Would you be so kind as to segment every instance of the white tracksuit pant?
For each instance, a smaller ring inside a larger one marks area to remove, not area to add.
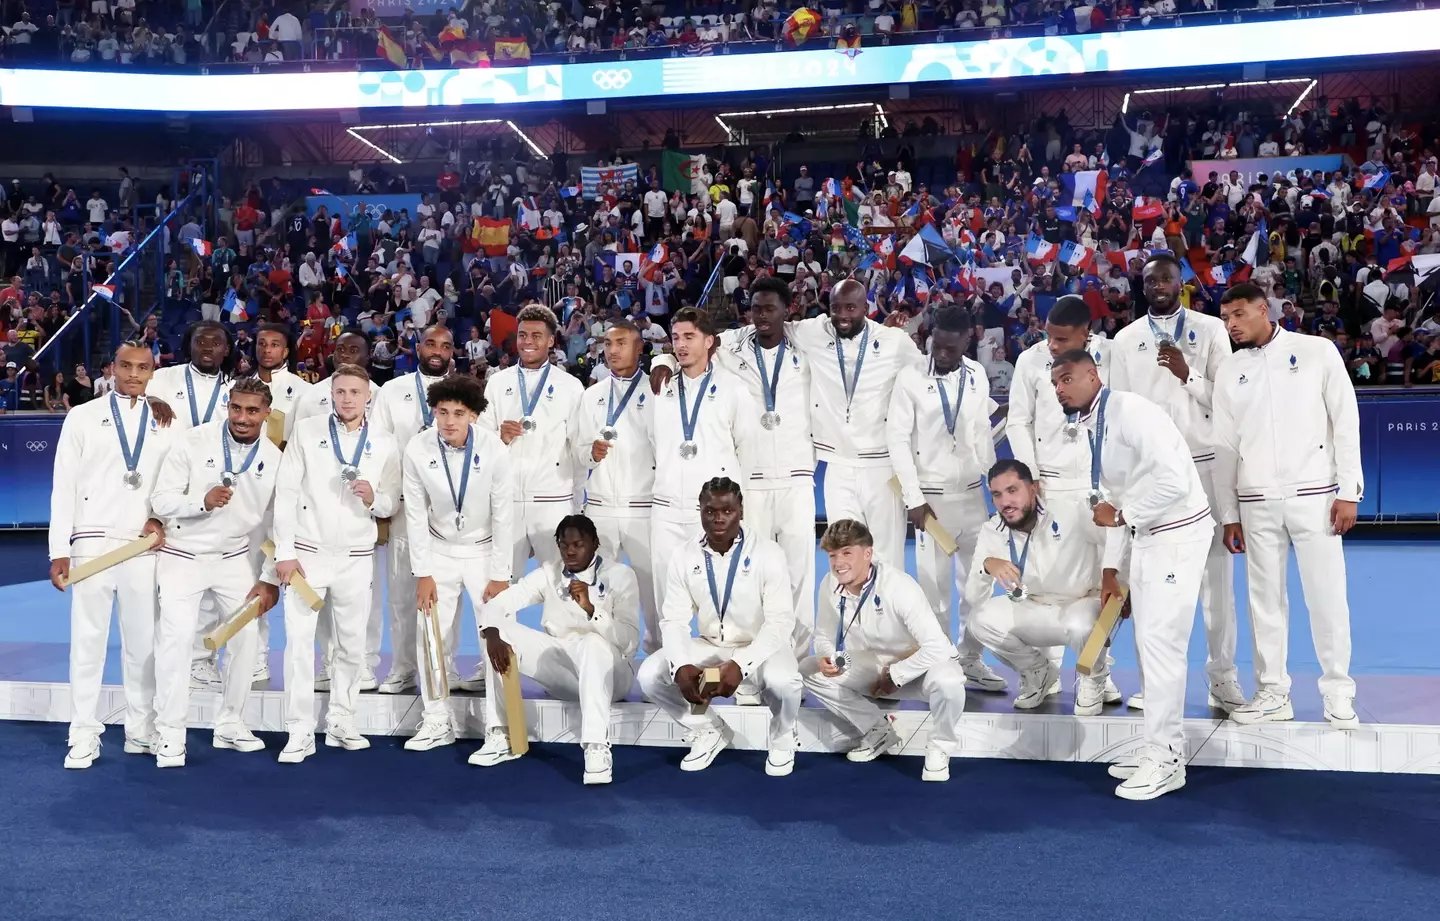
[[[1188,663],[1188,648],[1200,588],[1212,535],[1200,527],[1192,527],[1198,534],[1190,541],[1160,544],[1132,544],[1129,576],[1130,600],[1140,662],[1144,676],[1144,732],[1147,743],[1170,748],[1183,759],[1186,755],[1183,731],[1184,705]]]
[[[371,595],[367,602],[365,620],[362,629],[362,667],[367,666],[373,671],[378,664],[387,594],[391,597],[405,597],[389,591],[393,538],[384,545],[377,545],[371,559],[372,570],[369,582]],[[317,615],[315,637],[328,675],[332,668],[334,656],[333,633],[333,604],[328,598]],[[413,579],[409,596],[413,604],[414,592]],[[407,548],[407,572],[408,576],[408,552]]]
[[[596,527],[602,557],[619,560],[622,554],[635,574],[638,585],[644,628],[643,651],[648,655],[657,651],[661,645],[658,608],[656,602],[656,576],[653,567],[651,512],[641,510],[628,510],[623,514],[616,514],[611,510],[590,506],[586,512]]]
[[[746,680],[757,688],[770,711],[769,748],[794,751],[798,746],[796,728],[803,687],[797,662],[791,649],[783,647],[759,665]],[[696,715],[675,684],[669,656],[662,653],[645,659],[639,669],[638,679],[645,697],[659,706],[686,729],[693,732],[709,728],[724,730],[724,723],[711,707],[702,714]],[[691,638],[688,652],[677,657],[701,667],[721,665],[732,658],[738,647],[717,645],[698,638]]]
[[[1349,673],[1351,642],[1346,570],[1341,537],[1332,532],[1329,518],[1334,494],[1241,502],[1239,508],[1245,539],[1249,605],[1254,641],[1258,688],[1288,695],[1291,683],[1287,668],[1288,634],[1287,568],[1289,546],[1294,547],[1318,663],[1323,671],[1318,686],[1322,694],[1354,698],[1355,684]]]
[[[1207,676],[1211,684],[1238,679],[1235,659],[1237,636],[1234,578],[1235,558],[1224,548],[1222,527],[1217,523],[1207,557],[1205,570],[1201,585],[1200,598],[1207,643]],[[1214,461],[1195,464],[1212,510],[1219,507],[1215,498]]]
[[[581,717],[577,741],[582,744],[608,743],[613,702],[624,699],[634,682],[634,664],[599,634],[584,632],[558,638],[515,622],[507,622],[500,630],[501,636],[512,648],[521,674],[538,682],[555,698],[579,702]],[[482,644],[482,656],[486,669],[487,688],[495,689],[485,695],[485,724],[487,729],[507,726],[499,679]]]
[[[1048,649],[1057,646],[1067,646],[1078,654],[1083,647],[1099,616],[1101,605],[1098,597],[1080,599],[1063,604],[1051,604],[1029,598],[1016,602],[1003,595],[990,598],[973,613],[971,627],[977,639],[1017,672],[1038,667],[1049,658]],[[1105,655],[1097,666],[1096,675],[1107,674],[1109,657]]]
[[[779,489],[760,489],[753,485],[744,493],[744,522],[747,532],[775,541],[784,552],[791,581],[796,619],[795,637],[797,656],[807,654],[815,619],[815,516],[816,512],[813,479],[806,477],[794,477],[791,483]]]
[[[256,657],[256,668],[262,663],[268,664],[268,659],[270,644],[270,627],[269,610],[254,622],[257,626]],[[248,557],[252,572],[261,573],[265,563],[265,554],[261,546],[268,536],[262,531],[252,534]]]
[[[364,660],[366,628],[370,607],[374,565],[372,552],[354,556],[330,553],[319,554],[299,550],[297,557],[311,586],[325,602],[330,612],[332,639],[327,726],[353,721],[361,668]],[[317,615],[287,587],[284,596],[286,643],[284,658],[284,703],[287,732],[312,733],[317,729],[314,711],[314,674]]]
[[[876,558],[884,563],[903,569],[906,528],[905,510],[901,500],[889,484],[894,473],[888,464],[878,467],[856,467],[839,465],[833,460],[828,460],[824,481],[824,502],[827,522],[848,519],[862,521],[872,533]]]
[[[482,549],[477,553],[466,548],[470,555],[457,555],[447,552],[447,544],[436,538],[432,543],[431,575],[436,585],[436,614],[444,641],[447,676],[454,672],[454,657],[458,643],[462,595],[469,594],[478,625],[483,611],[483,596],[489,581],[489,548]],[[438,720],[450,718],[446,700],[433,697],[423,676],[417,675],[417,682],[422,696],[424,717]],[[411,610],[412,654],[416,662],[426,662],[423,635],[419,629],[419,611]],[[414,609],[413,593],[409,601]]]
[[[816,657],[807,658],[801,666],[805,686],[824,707],[845,722],[856,738],[862,737],[884,717],[885,713],[870,694],[881,672],[881,663],[875,657],[857,650],[846,653],[855,659],[846,671],[833,678],[820,675]],[[904,686],[888,699],[928,701],[931,712],[929,746],[953,757],[959,749],[959,728],[965,708],[965,676],[957,658],[944,660]]]
[[[226,618],[239,609],[257,580],[247,553],[227,560],[221,554],[202,554],[190,559],[160,551],[155,572],[160,590],[159,617],[155,633],[156,723],[161,739],[184,745],[190,697],[190,641],[195,632],[202,599],[210,596]],[[243,711],[252,681],[258,649],[259,621],[252,621],[226,643],[221,706],[214,723],[216,729],[244,726]]]
[[[122,681],[126,703],[124,723],[126,738],[149,739],[154,735],[155,712],[154,631],[156,615],[156,564],[154,555],[147,552],[71,586],[70,694],[72,711],[68,742],[73,746],[88,738],[99,738],[104,728],[99,716],[99,702],[113,605],[117,607],[122,661]],[[72,568],[125,544],[125,540],[93,539],[84,541],[87,555],[72,557]]]
[[[985,502],[977,487],[958,494],[924,493],[924,497],[942,527],[954,537],[958,549],[953,556],[945,553],[925,531],[916,530],[916,559],[917,579],[946,637],[959,637],[958,647],[962,663],[978,660],[982,652],[982,644],[976,639],[969,623],[968,604],[965,599],[965,585],[980,530],[987,518]],[[952,591],[958,589],[960,599],[954,627],[951,622]]]
[[[191,639],[191,657],[194,662],[215,658],[215,653],[205,648],[203,644],[203,637],[221,623],[228,613],[220,609],[213,598],[208,595],[201,599],[199,608],[197,612],[196,629]]]
[[[532,553],[538,563],[559,561],[559,552],[555,537],[555,530],[562,518],[574,513],[575,505],[572,500],[546,502],[518,501],[514,503],[515,537],[513,552],[512,573],[517,580],[527,572],[527,562]]]
[[[416,580],[412,573],[407,532],[396,523],[404,513],[402,508],[390,522],[389,538],[386,544],[377,547],[375,584],[372,593],[372,604],[366,639],[366,664],[373,670],[378,666],[382,618],[388,619],[390,629],[391,675],[416,674],[417,666],[412,654],[416,647],[417,613],[415,608]],[[383,569],[384,581],[379,580]]]
[[[654,597],[657,610],[663,609],[666,578],[670,561],[680,548],[703,534],[698,510],[679,511],[675,509],[658,505],[653,508],[650,520],[651,535],[650,540],[652,575],[654,582]],[[647,633],[644,641],[646,650],[653,644],[658,649],[662,641],[658,628],[652,638],[647,626]]]

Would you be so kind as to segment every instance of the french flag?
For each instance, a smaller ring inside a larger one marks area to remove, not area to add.
[[[1100,211],[1099,203],[1104,200],[1108,181],[1108,176],[1105,170],[1091,170],[1065,174],[1060,175],[1061,185],[1060,200],[1058,204],[1085,208],[1095,213]]]
[[[1152,165],[1162,159],[1163,155],[1162,149],[1157,147],[1148,154],[1142,161],[1142,167]]]
[[[668,259],[668,248],[665,244],[661,243],[656,245],[643,256],[640,273],[642,277],[649,281],[655,281],[658,276],[660,267],[662,267]]]
[[[1053,261],[1057,258],[1057,247],[1037,234],[1032,234],[1026,239],[1025,250],[1026,256],[1030,261],[1042,263]]]
[[[1380,190],[1384,188],[1390,181],[1391,175],[1388,169],[1382,168],[1375,173],[1368,175],[1364,180],[1362,184],[1362,189],[1367,191]]]
[[[922,271],[917,269],[913,274],[915,297],[922,305],[927,304],[930,298],[931,288],[928,269]]]
[[[772,202],[776,196],[776,191],[773,182],[767,181],[766,187],[762,201],[762,214],[768,213],[771,207]]]
[[[202,258],[209,258],[212,254],[213,248],[210,241],[199,238],[191,240],[192,247],[198,256]]]
[[[559,195],[563,198],[571,198],[578,197],[582,191],[580,187],[571,185],[573,186],[566,186],[559,189]]]
[[[239,299],[236,290],[232,288],[227,291],[221,310],[227,314],[232,322],[245,322],[249,320],[248,309],[248,303]]]
[[[114,302],[116,291],[116,287],[111,284],[94,284],[92,287],[93,294],[98,296],[107,301]]]
[[[1218,263],[1210,266],[1204,273],[1202,279],[1209,287],[1221,287],[1227,285],[1235,273],[1232,265],[1228,263]]]
[[[1087,271],[1094,268],[1096,254],[1095,250],[1067,239],[1060,245],[1058,257],[1060,263],[1074,268]]]
[[[840,182],[833,178],[828,178],[822,184],[821,190],[823,194],[827,196],[838,197],[842,196],[842,188]]]
[[[518,212],[518,223],[520,227],[533,230],[539,229],[541,225],[541,211],[533,195],[524,198],[520,201]]]

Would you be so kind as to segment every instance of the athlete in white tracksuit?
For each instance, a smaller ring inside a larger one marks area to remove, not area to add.
[[[399,693],[416,685],[416,640],[415,579],[410,558],[410,527],[403,503],[388,524],[388,541],[377,548],[375,577],[372,593],[372,624],[378,624],[380,611],[388,609],[392,659],[389,674],[379,685],[381,693]],[[430,326],[424,330],[417,350],[421,368],[383,384],[371,404],[371,424],[377,430],[388,433],[404,453],[417,434],[433,428],[433,416],[428,400],[429,388],[444,377],[453,364],[453,337],[446,326]],[[373,649],[367,645],[367,665],[372,671],[379,662],[378,644]],[[448,672],[454,672],[453,661],[447,663]],[[453,647],[447,645],[447,653],[453,654]]]
[[[917,578],[944,633],[957,637],[960,664],[977,689],[1003,692],[1006,682],[981,662],[982,645],[968,625],[969,603],[962,588],[986,514],[982,485],[983,474],[995,460],[989,420],[995,407],[990,398],[987,375],[982,365],[963,356],[970,343],[969,316],[957,311],[944,311],[937,315],[932,340],[933,354],[929,368],[908,367],[899,371],[886,420],[889,451],[907,513],[915,527]],[[942,528],[954,537],[957,552],[948,555],[923,529],[924,519],[932,513]],[[951,597],[956,588],[961,589],[956,626],[952,628]]]
[[[1157,255],[1146,262],[1143,279],[1151,313],[1118,331],[1110,351],[1109,385],[1112,389],[1139,393],[1163,408],[1186,439],[1212,508],[1220,508],[1215,490],[1215,455],[1211,416],[1212,388],[1218,368],[1231,351],[1224,324],[1214,317],[1183,308],[1177,303],[1181,273],[1173,258]],[[1211,703],[1228,711],[1245,703],[1235,667],[1236,631],[1234,589],[1234,562],[1224,548],[1221,529],[1217,527],[1208,558],[1200,595],[1207,640],[1207,670]]]
[[[1074,504],[1062,503],[1057,510],[1043,504],[1032,472],[1018,461],[1007,459],[992,467],[987,478],[997,512],[981,529],[964,591],[971,605],[975,637],[1021,675],[1021,688],[1013,704],[1019,710],[1035,709],[1060,689],[1059,671],[1046,654],[1054,646],[1066,646],[1079,654],[1099,616],[1102,560],[1107,535],[1092,523],[1088,509],[1082,514]],[[1076,676],[1075,715],[1098,715],[1106,699],[1110,659],[1107,654],[1090,676]],[[998,596],[993,593],[997,584],[1005,591]]]
[[[264,576],[251,560],[250,542],[268,523],[282,452],[262,433],[269,412],[268,393],[258,381],[246,380],[232,393],[227,418],[186,431],[168,453],[151,500],[154,513],[166,521],[167,541],[158,556],[159,615],[155,636],[157,727],[160,735],[156,762],[162,767],[183,767],[186,757],[185,735],[190,695],[190,652],[202,597],[211,596],[226,617],[257,597],[267,609],[275,603],[277,581],[268,563]],[[259,651],[259,624],[253,620],[228,641],[222,679],[221,706],[214,723],[213,747],[257,752],[265,745],[246,728],[243,713]]]
[[[284,455],[275,499],[274,522],[276,573],[285,585],[285,719],[289,737],[279,761],[296,764],[314,753],[314,667],[316,615],[288,585],[292,572],[304,576],[322,599],[330,601],[333,648],[326,745],[354,750],[369,747],[354,725],[355,705],[365,653],[365,630],[369,615],[377,519],[389,517],[398,509],[401,475],[399,452],[390,436],[370,429],[364,413],[369,397],[368,374],[356,366],[340,365],[330,379],[335,415],[301,420]]]
[[[288,328],[280,324],[261,324],[256,333],[257,376],[269,387],[272,399],[271,411],[284,414],[283,439],[287,442],[293,433],[298,407],[305,396],[314,386],[288,368],[291,352]],[[256,680],[269,680],[268,654],[270,646],[270,618],[262,617],[258,620],[259,632],[257,662],[255,676]],[[252,537],[250,556],[253,565],[258,569],[265,565],[266,556],[261,546],[268,535],[261,533]]]
[[[811,366],[811,415],[817,459],[825,462],[824,503],[827,520],[851,519],[861,521],[871,531],[880,560],[903,569],[906,522],[901,500],[890,485],[893,469],[886,441],[886,416],[899,370],[907,366],[924,367],[927,360],[904,330],[865,319],[868,308],[864,286],[848,278],[835,286],[831,294],[831,317],[818,317],[787,324],[785,334]]]
[[[642,647],[647,655],[661,648],[652,564],[651,523],[655,460],[653,437],[654,400],[644,374],[638,364],[643,344],[639,331],[629,323],[613,325],[605,334],[606,362],[612,375],[586,389],[572,418],[570,439],[578,467],[587,471],[581,509],[597,530],[601,554],[612,561],[626,556],[637,580],[645,633]]]
[[[234,380],[221,369],[229,352],[229,334],[218,322],[203,321],[193,326],[187,336],[191,362],[157,369],[147,385],[147,394],[166,401],[175,412],[174,426],[178,429],[193,428],[225,417],[229,391]],[[203,647],[202,636],[217,625],[226,612],[221,611],[213,598],[208,596],[202,600],[192,647],[192,676],[197,686],[215,686],[220,682],[214,655]]]
[[[794,625],[792,594],[784,554],[772,540],[749,537],[741,527],[743,505],[738,484],[726,477],[710,481],[700,497],[703,534],[686,541],[668,562],[661,620],[664,648],[641,663],[638,678],[646,697],[688,730],[691,749],[680,765],[684,771],[702,771],[729,742],[732,732],[711,708],[693,709],[715,697],[731,697],[743,679],[756,688],[771,711],[766,772],[773,777],[791,774],[798,745],[795,729],[802,695],[802,683],[792,645]],[[706,690],[701,687],[702,668],[719,668],[719,686]]]
[[[820,546],[830,554],[832,570],[822,582],[815,637],[816,655],[800,665],[807,689],[829,710],[839,716],[859,742],[846,756],[850,761],[867,762],[898,747],[901,741],[875,699],[918,699],[928,701],[932,716],[922,778],[930,782],[949,779],[949,760],[959,749],[959,728],[964,711],[966,678],[949,638],[936,621],[929,601],[918,583],[899,568],[874,560],[870,532],[860,523],[841,519],[831,522]]]
[[[556,537],[562,561],[544,563],[494,598],[485,610],[485,658],[492,687],[498,687],[497,657],[507,664],[513,655],[520,674],[534,679],[555,697],[580,703],[579,741],[584,748],[586,765],[585,784],[609,783],[612,766],[609,749],[612,703],[624,699],[635,681],[633,660],[639,637],[637,576],[627,565],[601,555],[593,526],[584,516],[571,516],[560,523]],[[470,762],[486,767],[513,758],[506,732],[507,718],[498,693],[486,696],[486,743]],[[514,617],[520,609],[542,603],[541,630],[519,624]]]
[[[1346,570],[1341,536],[1352,526],[1364,488],[1356,397],[1343,363],[1330,341],[1287,332],[1269,323],[1262,295],[1238,285],[1239,293],[1221,306],[1233,340],[1243,347],[1223,361],[1215,382],[1215,421],[1219,510],[1230,549],[1245,554],[1258,686],[1257,696],[1230,716],[1241,723],[1293,719],[1286,655],[1288,647],[1287,556],[1294,547],[1321,675],[1319,682],[1327,719],[1337,728],[1348,729],[1359,724],[1354,709],[1355,683],[1348,673],[1351,649]]]
[[[672,319],[671,332],[680,367],[678,373],[665,384],[654,398],[653,437],[655,456],[655,476],[651,530],[652,567],[656,578],[656,599],[663,616],[670,558],[701,535],[699,498],[701,487],[712,478],[725,477],[741,483],[747,480],[740,454],[741,446],[750,439],[762,412],[751,396],[744,381],[707,361],[714,339],[709,317],[696,310],[682,310]]]
[[[73,408],[62,425],[55,458],[48,536],[51,584],[63,592],[71,567],[107,553],[151,531],[163,534],[163,524],[152,517],[150,498],[162,461],[179,430],[157,424],[144,396],[154,359],[147,348],[120,346],[115,355],[116,392]],[[71,587],[70,685],[71,711],[66,768],[87,769],[99,755],[103,727],[98,710],[112,607],[118,608],[125,710],[125,749],[127,753],[151,754],[155,734],[153,642],[156,606],[155,554],[146,552]]]
[[[479,626],[487,594],[496,594],[509,584],[512,575],[510,547],[515,524],[515,473],[512,459],[493,432],[464,416],[467,400],[478,410],[482,401],[479,383],[466,378],[449,379],[435,389],[438,428],[415,434],[404,453],[404,509],[411,537],[409,559],[420,592],[407,600],[411,608],[433,602],[448,663],[457,645],[460,598],[468,594]],[[447,702],[425,682],[420,682],[424,704],[422,726],[405,748],[421,751],[454,742],[454,729]],[[411,652],[417,662],[427,661],[422,632],[416,631]],[[465,388],[474,390],[473,397],[464,395]]]
[[[556,332],[556,320],[548,308],[534,305],[523,309],[517,317],[520,363],[489,375],[485,387],[486,404],[480,422],[497,434],[508,447],[517,480],[516,503],[516,526],[511,547],[513,572],[522,574],[532,553],[539,563],[558,558],[553,534],[559,521],[576,510],[577,485],[583,484],[583,471],[577,468],[574,448],[570,443],[570,424],[585,387],[562,367],[549,363]]]
[[[1103,564],[1106,573],[1101,601],[1118,589],[1118,572],[1128,543],[1130,552],[1129,587],[1137,644],[1146,684],[1144,716],[1146,745],[1133,772],[1118,768],[1126,777],[1116,794],[1126,799],[1150,799],[1185,785],[1183,721],[1189,637],[1214,526],[1207,499],[1186,441],[1164,410],[1137,394],[1104,389],[1090,353],[1077,350],[1057,359],[1052,375],[1061,404],[1079,415],[1085,441],[1094,440],[1099,462],[1092,466],[1090,498],[1094,523],[1109,530]]]

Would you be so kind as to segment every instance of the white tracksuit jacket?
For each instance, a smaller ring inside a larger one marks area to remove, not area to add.
[[[473,451],[464,457],[464,449],[444,448],[443,455],[437,432],[432,429],[415,434],[405,449],[403,461],[404,514],[408,522],[411,573],[417,578],[433,575],[433,554],[476,558],[487,551],[488,580],[510,582],[515,515],[514,502],[515,477],[511,456],[496,434],[478,423],[471,426],[474,436]],[[462,458],[471,468],[463,505],[464,531],[456,530],[454,498],[442,464],[448,462],[457,495],[461,486]]]
[[[592,458],[592,447],[606,423],[608,408],[612,405],[620,407],[631,382],[609,377],[585,389],[572,416],[569,440],[577,468],[589,471],[585,486],[586,508],[595,507],[614,514],[633,510],[632,514],[647,514],[652,505],[655,475],[653,435],[655,399],[643,370],[637,370],[638,381],[634,391],[615,423],[617,434],[604,460],[597,463]]]
[[[172,427],[191,428],[213,421],[226,418],[229,392],[234,380],[222,375],[205,375],[191,364],[156,369],[147,387],[147,394],[167,402],[176,415]],[[194,388],[194,414],[190,402],[190,393],[186,378],[187,368]],[[206,416],[212,396],[216,399],[213,408]]]
[[[877,562],[872,564],[875,586],[857,618],[856,605],[860,597],[847,595],[845,645],[846,650],[863,650],[875,655],[881,665],[887,665],[895,685],[903,687],[944,661],[956,658],[956,649],[942,630],[918,582],[902,570]],[[817,656],[833,658],[836,652],[837,631],[841,628],[839,606],[843,589],[832,572],[822,582],[820,590],[821,605],[817,614],[815,648]]]
[[[583,470],[577,469],[574,450],[570,443],[570,423],[585,387],[561,367],[551,365],[532,414],[537,428],[514,439],[508,447],[516,480],[516,500],[526,502],[548,502],[571,501],[583,483]],[[487,379],[485,393],[487,405],[480,418],[481,424],[497,434],[503,421],[521,421],[523,417],[519,375],[525,374],[526,393],[533,398],[546,369],[526,371],[515,365],[495,373]]]
[[[1009,540],[1013,535],[1016,558],[1024,557],[1022,584],[1030,598],[1040,603],[1063,606],[1087,597],[1097,597],[1100,589],[1105,532],[1093,526],[1087,512],[1083,517],[1078,505],[1067,503],[1053,511],[1042,504],[1038,510],[1037,522],[1030,533],[1012,530],[998,514],[990,518],[981,530],[965,586],[965,597],[973,607],[984,603],[994,592],[995,580],[985,569],[985,562],[989,557],[1012,561]]]
[[[633,657],[638,646],[639,626],[637,613],[639,604],[638,583],[633,572],[627,565],[597,555],[589,567],[573,576],[591,586],[588,593],[595,614],[589,615],[570,597],[568,589],[570,578],[563,572],[563,564],[555,562],[544,563],[498,595],[485,607],[483,627],[503,628],[505,622],[513,622],[518,610],[542,603],[541,627],[549,636],[562,639],[576,634],[595,633],[607,640],[624,657]]]
[[[1037,481],[1043,480],[1053,489],[1081,490],[1089,488],[1090,450],[1083,432],[1072,442],[1064,437],[1065,416],[1056,397],[1050,374],[1053,362],[1047,342],[1042,341],[1025,350],[1017,360],[1009,398],[1006,431],[1013,457],[1027,465]],[[1110,340],[1092,336],[1085,348],[1095,359],[1103,382],[1108,379]]]
[[[685,379],[686,413],[692,412],[697,403],[697,389],[703,387],[694,436],[698,454],[688,459],[680,457],[679,450],[684,439],[680,403],[680,379],[684,372],[677,372],[654,399],[653,437],[656,462],[653,502],[655,506],[693,515],[698,509],[700,488],[709,479],[725,476],[745,486],[749,479],[740,458],[741,447],[752,439],[759,428],[760,408],[750,395],[745,382],[713,364],[709,384],[704,383],[705,375]]]
[[[996,406],[990,398],[988,379],[983,366],[964,357],[964,388],[961,396],[961,368],[938,378],[931,367],[908,366],[900,371],[894,386],[886,421],[887,444],[892,465],[901,485],[901,496],[906,507],[913,509],[925,503],[924,491],[955,495],[975,486],[996,460],[989,419]],[[938,387],[944,387],[957,418],[953,436],[948,430]]]
[[[341,478],[342,465],[333,455],[327,414],[298,421],[293,438],[284,452],[275,496],[274,529],[277,562],[296,559],[296,549],[340,555],[371,555],[377,538],[376,520],[393,515],[398,508],[401,485],[400,455],[393,440],[387,435],[370,428],[359,462],[360,477],[369,483],[376,494],[369,510]],[[336,419],[341,454],[348,464],[364,427],[350,432]]]

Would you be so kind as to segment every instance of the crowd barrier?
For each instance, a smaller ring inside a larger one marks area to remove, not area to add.
[[[1358,512],[1362,522],[1440,522],[1440,489],[1435,489],[1434,474],[1440,467],[1440,391],[1386,391],[1360,391],[1359,396],[1361,447],[1367,492]],[[0,417],[0,528],[47,528],[54,461],[63,416],[44,414],[13,414]],[[817,519],[825,518],[823,495],[824,465],[816,479]],[[1008,445],[1002,441],[999,452],[1008,455]]]

